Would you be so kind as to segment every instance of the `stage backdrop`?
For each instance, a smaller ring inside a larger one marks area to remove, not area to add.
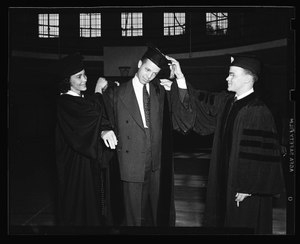
[[[136,73],[137,69],[138,62],[144,53],[146,52],[147,48],[146,46],[117,46],[115,47],[104,47],[103,59],[104,63],[104,76],[120,76],[121,74],[119,68],[120,67],[128,66],[130,69],[128,75],[128,76],[132,76]]]

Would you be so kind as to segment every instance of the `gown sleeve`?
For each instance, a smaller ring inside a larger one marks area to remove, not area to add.
[[[106,110],[107,118],[109,121],[113,129],[116,131],[116,126],[115,121],[117,117],[116,107],[116,85],[110,81],[109,80],[108,87],[103,93],[102,96],[104,104],[105,110]]]
[[[184,93],[184,89],[179,89],[176,83],[177,82],[173,82],[172,87],[171,97],[173,117],[172,116],[174,128],[178,130],[179,127],[182,130],[187,129],[192,129],[196,132],[201,135],[208,135],[214,133],[217,121],[218,112],[223,104],[227,97],[232,95],[225,92],[217,93],[212,93],[200,90],[194,89],[187,81],[187,88]]]
[[[236,191],[240,192],[253,194],[274,195],[281,193],[284,187],[282,170],[281,165],[281,160],[280,147],[274,120],[269,109],[264,105],[249,108],[244,111],[246,114],[245,119],[237,122],[244,124],[242,133],[239,141],[237,173],[237,184]]]
[[[177,83],[178,82],[173,82],[171,91],[167,93],[168,98],[170,106],[172,123],[173,129],[184,134],[188,134],[193,128],[195,121],[195,114],[191,107],[189,94],[188,93],[186,89],[182,89],[178,88]]]
[[[66,95],[61,95],[58,100],[58,110],[57,108],[58,122],[59,126],[65,139],[71,148],[81,154],[89,158],[97,159],[99,151],[99,143],[101,131],[104,130],[110,129],[110,124],[108,120],[104,117],[101,95],[95,94],[92,96],[87,96],[87,98],[83,98]]]

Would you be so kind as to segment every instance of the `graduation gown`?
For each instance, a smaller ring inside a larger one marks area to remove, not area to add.
[[[271,113],[264,103],[258,99],[257,95],[253,93],[235,102],[232,93],[209,93],[202,91],[196,91],[189,87],[189,92],[191,97],[192,107],[196,115],[194,130],[200,134],[204,135],[214,132],[214,137],[210,165],[207,192],[205,215],[205,226],[210,227],[245,227],[252,228],[255,233],[272,233],[272,197],[283,192],[283,178],[282,174],[280,149],[275,124]],[[252,195],[246,198],[237,206],[235,199],[236,193],[247,193]]]
[[[110,123],[106,118],[101,94],[97,94],[91,95],[85,94],[84,98],[64,94],[59,97],[57,103],[57,109],[56,146],[56,161],[58,174],[59,202],[58,206],[59,224],[70,226],[97,226],[106,224],[105,194],[109,196],[109,192],[105,191],[105,186],[108,190],[109,185],[105,183],[105,169],[111,157],[110,152],[103,143],[100,134],[102,130],[107,130],[111,129]]]
[[[164,88],[160,85],[158,79],[155,79],[150,82],[151,90],[150,94],[151,98],[151,114],[157,114],[151,133],[152,140],[155,145],[152,145],[153,161],[153,170],[161,169],[160,180],[160,185],[157,215],[157,226],[175,226],[174,182],[173,148],[172,143],[172,128],[185,134],[192,126],[192,117],[189,110],[183,105],[188,103],[188,95],[183,96],[185,100],[181,99],[178,89],[173,89],[174,92],[166,92]],[[104,100],[110,117],[110,120],[114,127],[115,132],[118,136],[118,149],[117,149],[121,175],[122,180],[137,182],[142,182],[144,177],[144,172],[142,163],[133,163],[136,162],[143,162],[143,155],[139,153],[143,148],[143,140],[144,136],[136,136],[137,132],[142,134],[143,127],[137,102],[132,85],[130,81],[123,84],[119,87],[109,88],[103,93]],[[131,142],[132,138],[137,139]],[[134,131],[135,135],[130,133]],[[131,155],[132,150],[135,153]]]

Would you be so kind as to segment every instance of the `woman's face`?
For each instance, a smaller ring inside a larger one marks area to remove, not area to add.
[[[85,91],[87,89],[86,85],[87,81],[87,76],[85,75],[85,71],[83,68],[83,70],[71,76],[70,79],[71,89],[72,91],[78,93],[76,94],[80,94],[81,91]]]

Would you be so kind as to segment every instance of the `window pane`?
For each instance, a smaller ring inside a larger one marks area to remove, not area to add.
[[[88,22],[89,18],[89,15],[87,14],[81,13],[80,16],[80,28],[85,28],[89,27],[89,20]]]
[[[39,25],[47,25],[48,19],[48,15],[46,14],[39,14]]]
[[[185,30],[185,13],[164,13],[164,35],[180,35],[184,34]]]
[[[59,31],[58,27],[54,27],[50,26],[49,33],[50,37],[53,37],[58,36],[59,32]]]
[[[122,36],[142,36],[143,33],[142,28],[142,23],[143,25],[142,18],[142,13],[129,13],[125,12],[127,13],[121,13],[121,22]]]
[[[58,26],[58,14],[49,14],[49,18],[50,26]]]
[[[82,37],[90,37],[89,29],[82,29]]]
[[[39,14],[38,17],[38,25],[39,37],[42,38],[47,38],[58,37],[59,35],[59,14]]]
[[[101,32],[100,29],[91,29],[91,37],[97,37],[101,36]]]
[[[228,22],[228,13],[224,13],[222,12],[218,13],[212,12],[214,13],[206,13],[206,34],[211,35],[225,35],[227,34]]]
[[[80,36],[83,37],[100,37],[101,35],[101,13],[81,13],[80,16]]]

